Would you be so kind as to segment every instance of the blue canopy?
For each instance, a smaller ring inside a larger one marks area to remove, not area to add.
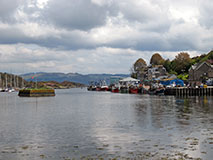
[[[170,85],[174,83],[176,84],[177,87],[177,85],[184,86],[184,84],[183,80],[179,79],[174,79],[174,80],[160,81],[161,84],[167,86],[168,85]]]

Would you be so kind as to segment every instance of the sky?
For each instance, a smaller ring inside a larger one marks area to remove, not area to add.
[[[138,58],[142,58],[149,64],[150,57],[155,53],[160,53],[164,59],[168,58],[172,60],[177,54],[184,51],[189,53],[191,57],[205,53],[213,49],[213,0],[126,0],[0,0],[0,72],[18,73],[17,74],[32,72],[50,72],[79,73],[83,74],[98,73],[122,73],[126,74],[130,73],[130,69],[134,63]]]

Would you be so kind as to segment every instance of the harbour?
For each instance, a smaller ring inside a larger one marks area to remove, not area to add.
[[[208,0],[202,1],[178,1],[164,0],[160,1],[148,0],[60,0],[0,0],[0,156],[0,160],[213,160],[213,154],[213,16],[213,1]]]

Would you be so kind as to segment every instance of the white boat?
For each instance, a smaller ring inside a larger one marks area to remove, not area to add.
[[[10,92],[15,92],[15,89],[13,88],[9,89],[8,92],[9,92],[12,93]]]

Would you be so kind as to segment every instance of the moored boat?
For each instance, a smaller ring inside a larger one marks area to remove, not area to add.
[[[101,86],[100,90],[103,91],[108,91],[108,86]]]
[[[96,86],[93,86],[91,85],[87,87],[87,90],[90,91],[96,91]]]
[[[127,87],[122,86],[121,88],[120,86],[120,93],[129,93],[129,88]]]
[[[155,94],[158,95],[164,95],[165,88],[158,88],[157,90],[156,88]]]
[[[138,94],[138,90],[139,91],[137,87],[134,87],[129,89],[129,93],[134,94]]]
[[[91,81],[89,86],[87,88],[88,91],[96,91],[97,86],[96,85],[93,81]]]
[[[119,87],[113,86],[112,87],[111,92],[115,93],[119,93],[120,89],[119,91]]]

